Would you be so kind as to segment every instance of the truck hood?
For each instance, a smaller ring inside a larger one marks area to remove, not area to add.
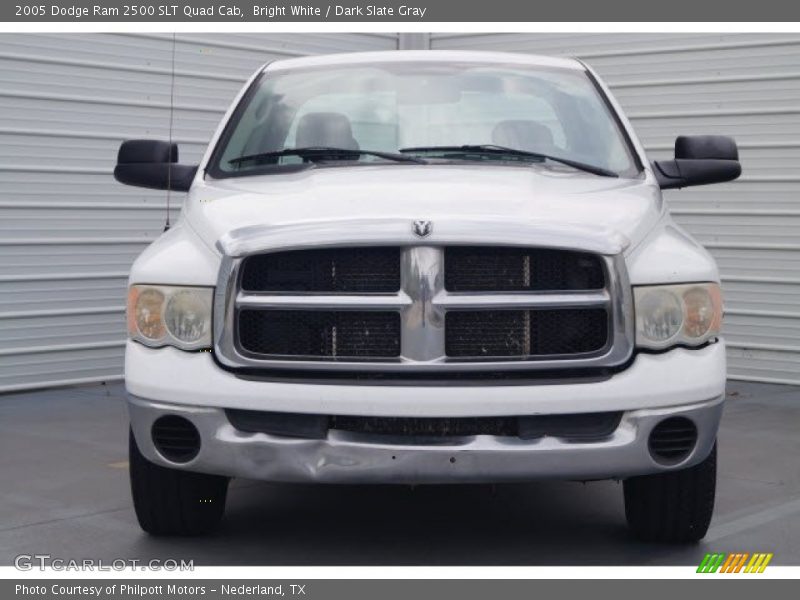
[[[416,220],[431,220],[435,226],[431,242],[453,242],[466,234],[473,242],[504,242],[504,236],[527,232],[524,243],[585,247],[599,251],[620,251],[637,245],[662,216],[663,208],[659,188],[643,179],[621,179],[601,177],[560,166],[434,165],[353,166],[310,169],[301,172],[197,181],[184,208],[188,223],[209,246],[228,250],[236,246],[230,240],[257,233],[272,246],[349,242],[369,229],[377,239],[394,234],[412,237],[411,223]],[[559,238],[570,238],[570,243],[558,244]]]

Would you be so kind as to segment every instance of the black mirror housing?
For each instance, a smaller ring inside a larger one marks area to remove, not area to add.
[[[114,176],[117,181],[123,184],[153,189],[179,191],[188,191],[198,167],[194,166],[177,164],[178,158],[178,145],[173,143],[155,140],[127,140],[122,143],[118,153],[117,164],[114,170]]]
[[[120,164],[137,163],[178,163],[178,148],[177,144],[158,140],[126,140],[120,145],[117,162]]]
[[[653,161],[653,169],[661,189],[670,189],[732,181],[739,177],[741,170],[736,142],[732,138],[725,136],[679,136],[675,143],[675,157],[672,161]]]
[[[706,135],[704,136],[679,136],[675,142],[674,153],[676,159],[686,159],[699,160],[706,159],[729,160],[739,161],[737,144],[732,137],[717,135]]]

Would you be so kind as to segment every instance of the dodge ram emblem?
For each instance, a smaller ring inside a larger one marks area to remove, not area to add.
[[[432,222],[427,220],[415,220],[413,223],[413,232],[419,237],[426,237],[432,233]]]

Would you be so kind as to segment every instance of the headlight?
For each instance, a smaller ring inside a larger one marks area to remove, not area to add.
[[[128,316],[128,331],[131,338],[149,346],[157,347],[171,345],[186,350],[192,350],[211,347],[211,313],[213,288],[143,285],[134,285],[129,288],[127,312]]]
[[[723,309],[720,287],[714,283],[698,283],[694,284],[634,287],[636,323],[636,344],[640,347],[655,349],[662,349],[676,345],[699,346],[718,335],[721,327]]]

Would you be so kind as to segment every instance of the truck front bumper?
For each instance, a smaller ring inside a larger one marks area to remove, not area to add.
[[[337,381],[322,384],[301,381],[276,381],[239,377],[218,367],[210,353],[190,353],[171,348],[152,349],[129,341],[126,353],[126,382],[133,431],[141,452],[151,461],[169,467],[230,476],[278,481],[349,483],[414,483],[523,481],[541,478],[586,479],[621,478],[688,467],[703,460],[712,449],[720,419],[725,387],[725,347],[723,341],[698,349],[677,348],[660,354],[639,353],[628,368],[601,381],[534,382],[522,384],[468,383],[395,385]],[[421,444],[331,430],[324,439],[305,439],[239,431],[229,422],[224,409],[370,417],[443,417],[447,418],[621,412],[623,417],[614,433],[598,441],[586,442],[547,437],[530,440],[507,436],[474,436]],[[666,467],[653,460],[647,446],[652,427],[669,416],[685,416],[693,421],[699,433],[693,451],[682,461]],[[154,447],[151,431],[154,421],[161,415],[178,415],[191,421],[202,436],[198,456],[180,465],[167,460]]]
[[[713,447],[723,407],[723,396],[687,405],[625,411],[615,432],[599,441],[579,442],[550,437],[526,440],[514,437],[481,435],[459,438],[447,438],[439,443],[417,444],[395,439],[330,430],[325,439],[305,439],[239,431],[229,422],[224,409],[166,403],[128,396],[132,428],[140,450],[150,461],[168,467],[235,477],[287,482],[358,483],[452,483],[524,481],[549,478],[580,480],[620,478],[685,468],[703,460]],[[179,464],[169,461],[158,452],[151,438],[153,422],[164,415],[176,415],[190,420],[200,433],[201,445],[197,456],[187,463]],[[673,416],[685,416],[696,425],[698,436],[693,451],[680,462],[667,466],[654,461],[648,449],[650,431],[664,419]]]

